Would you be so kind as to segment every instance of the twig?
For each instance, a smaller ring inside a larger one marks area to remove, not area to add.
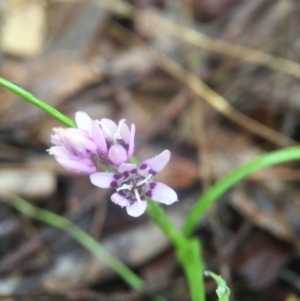
[[[284,146],[296,144],[296,142],[289,138],[263,125],[240,112],[230,105],[224,98],[209,87],[195,75],[187,71],[178,64],[160,53],[151,49],[151,51],[156,60],[158,65],[178,80],[185,84],[197,95],[201,97],[219,112],[227,117],[234,122],[263,138],[272,142],[277,145]]]
[[[187,43],[189,43],[209,51],[236,58],[260,65],[300,78],[300,65],[297,63],[287,59],[277,57],[267,53],[247,47],[237,45],[224,41],[217,40],[195,30],[195,29],[182,26],[166,18],[155,11],[145,11],[134,7],[124,1],[116,0],[97,0],[95,3],[114,14],[129,18],[138,18],[139,22],[146,25],[150,29],[165,33],[176,37]],[[51,1],[78,2],[83,0],[53,0]]]

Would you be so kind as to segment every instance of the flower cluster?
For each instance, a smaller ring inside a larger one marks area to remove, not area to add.
[[[155,201],[169,205],[177,201],[177,196],[174,190],[162,183],[153,181],[153,177],[164,168],[170,159],[170,151],[166,150],[160,154],[143,162],[139,168],[136,164],[126,163],[132,156],[134,151],[134,145],[135,127],[133,123],[129,129],[123,118],[117,125],[111,120],[104,118],[100,120],[92,120],[85,112],[77,112],[75,116],[77,128],[54,128],[51,135],[51,142],[55,145],[50,147],[49,151],[64,168],[72,172],[89,175],[92,184],[101,188],[113,188],[117,191],[111,196],[111,200],[122,207],[126,207],[127,213],[132,216],[137,217],[144,213],[147,207],[146,196],[151,198]]]

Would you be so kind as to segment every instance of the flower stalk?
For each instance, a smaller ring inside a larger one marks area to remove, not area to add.
[[[191,239],[186,239],[186,242],[178,248],[176,250],[177,258],[181,264],[184,270],[189,285],[191,297],[192,300],[205,300],[205,288],[203,276],[204,274],[204,263],[202,257],[200,240],[193,238]]]

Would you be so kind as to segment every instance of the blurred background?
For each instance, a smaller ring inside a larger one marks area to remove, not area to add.
[[[300,50],[300,0],[137,0],[133,1],[1,0],[0,5],[0,76],[16,83],[72,118],[76,111],[86,111],[94,120],[106,117],[117,121],[123,118],[136,125],[136,156],[141,160],[152,156],[167,148],[172,151],[172,158],[166,169],[155,178],[177,190],[180,202],[165,209],[176,225],[181,226],[187,213],[199,195],[232,169],[268,151],[299,142],[300,93],[299,78],[282,58],[298,62]],[[110,201],[110,192],[93,187],[87,177],[68,173],[45,151],[49,148],[51,128],[61,125],[41,111],[0,87],[0,199],[5,201],[7,192],[13,192],[38,206],[65,216],[98,240],[110,251],[133,269],[146,281],[147,289],[143,294],[134,293],[109,269],[62,232],[24,216],[0,202],[0,300],[82,300],[86,301],[103,300],[190,300],[185,278],[176,260],[173,248],[161,232],[146,215],[136,219],[129,217],[124,210]],[[199,223],[196,234],[202,241],[207,268],[223,275],[232,291],[232,300],[247,300],[297,301],[300,293],[300,210],[299,163],[290,163],[255,173],[225,195]],[[207,279],[206,288],[209,300],[216,300],[214,283]],[[255,53],[251,49],[269,53],[271,57]],[[251,62],[257,55],[263,57],[259,62]],[[207,96],[203,91],[215,91]],[[165,299],[154,299],[157,294]]]

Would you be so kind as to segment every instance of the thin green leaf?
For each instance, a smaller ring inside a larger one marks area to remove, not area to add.
[[[231,172],[223,178],[217,182],[199,198],[195,204],[190,211],[187,217],[183,228],[184,234],[188,236],[191,235],[196,226],[198,222],[203,216],[214,202],[215,202],[225,193],[232,187],[239,182],[249,175],[257,171],[273,165],[296,160],[300,160],[300,147],[292,147],[280,150],[279,150],[265,154],[239,167]]]
[[[63,124],[68,127],[76,127],[76,125],[74,121],[54,108],[31,94],[18,85],[11,82],[5,79],[0,77],[0,85],[1,85],[9,90],[14,93],[18,95],[27,101],[33,104],[38,107],[45,112],[59,121]]]
[[[54,213],[37,207],[18,197],[14,197],[6,203],[13,207],[17,210],[30,217],[43,222],[61,230],[67,233],[75,240],[86,249],[90,251],[94,255],[103,262],[104,262],[112,269],[126,282],[135,290],[140,291],[144,288],[144,282],[132,271],[125,265],[102,247],[101,244],[85,232],[80,228],[68,220]]]

